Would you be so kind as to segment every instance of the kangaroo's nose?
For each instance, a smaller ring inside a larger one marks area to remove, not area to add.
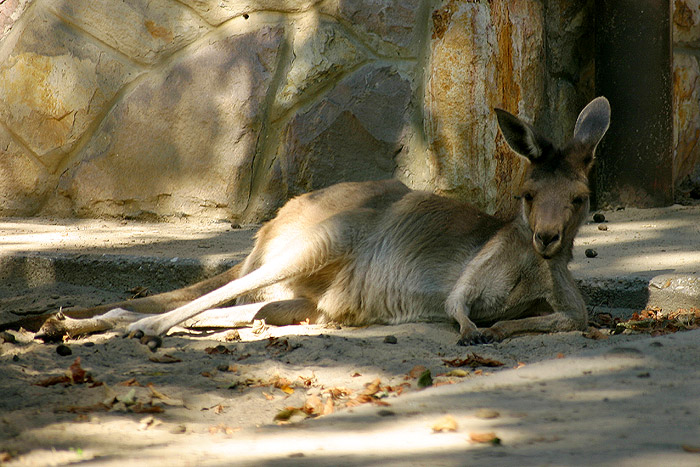
[[[549,245],[558,241],[560,237],[558,233],[554,232],[539,232],[535,234],[537,239],[545,248]]]

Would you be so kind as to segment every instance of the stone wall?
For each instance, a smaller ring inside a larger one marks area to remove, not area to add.
[[[103,216],[155,219],[190,216],[256,222],[270,217],[288,197],[340,181],[397,177],[413,188],[433,190],[473,202],[489,211],[506,215],[514,209],[513,192],[522,177],[523,163],[507,149],[497,130],[493,107],[501,107],[525,117],[560,142],[569,135],[579,110],[593,95],[593,0],[123,0],[6,0],[0,4],[0,215]],[[697,55],[685,52],[686,44],[697,43],[697,0],[676,0],[690,9],[690,15],[676,11],[675,24],[689,38],[678,41],[677,64],[678,174],[691,173],[697,165],[697,147],[692,147],[691,132],[697,128]]]
[[[700,0],[674,0],[673,7],[674,67],[673,74],[674,96],[674,177],[681,196],[692,190],[696,191],[693,196],[697,198],[700,194],[700,28]]]

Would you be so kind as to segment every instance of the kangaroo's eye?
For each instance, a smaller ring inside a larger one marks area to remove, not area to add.
[[[524,199],[528,202],[532,202],[534,198],[534,197],[532,194],[532,193],[527,192],[523,194],[522,197]]]
[[[584,201],[584,198],[580,196],[576,197],[572,200],[573,205],[578,206],[582,205]]]

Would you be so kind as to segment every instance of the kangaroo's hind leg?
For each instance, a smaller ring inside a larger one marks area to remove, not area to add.
[[[357,210],[349,212],[342,212],[304,230],[278,238],[270,239],[262,261],[258,268],[239,278],[187,304],[165,314],[145,318],[131,324],[127,329],[132,333],[141,333],[145,335],[156,336],[166,333],[170,328],[207,310],[219,306],[245,294],[300,276],[309,275],[342,257],[346,258],[350,255],[357,232],[357,225],[365,225],[368,221],[368,210]]]

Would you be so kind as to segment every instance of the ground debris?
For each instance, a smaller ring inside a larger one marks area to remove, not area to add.
[[[58,376],[54,376],[38,381],[34,385],[46,387],[58,384],[63,384],[67,385],[89,383],[95,385],[100,385],[101,383],[94,381],[90,373],[86,372],[81,366],[80,361],[80,357],[77,357],[73,363],[65,373],[64,375]]]
[[[493,359],[482,357],[472,352],[471,355],[469,355],[463,359],[457,358],[449,360],[447,359],[443,359],[444,364],[451,367],[461,367],[468,366],[474,368],[482,366],[487,367],[499,367],[505,364],[501,362]]]
[[[696,308],[684,309],[680,309],[667,313],[660,308],[656,307],[633,313],[632,317],[625,321],[616,319],[612,321],[615,325],[613,333],[618,334],[625,332],[644,333],[655,336],[673,333],[680,331],[696,329],[700,327],[700,309]]]
[[[455,418],[451,415],[447,414],[432,425],[431,428],[435,433],[444,432],[456,432],[458,428],[458,424]]]

